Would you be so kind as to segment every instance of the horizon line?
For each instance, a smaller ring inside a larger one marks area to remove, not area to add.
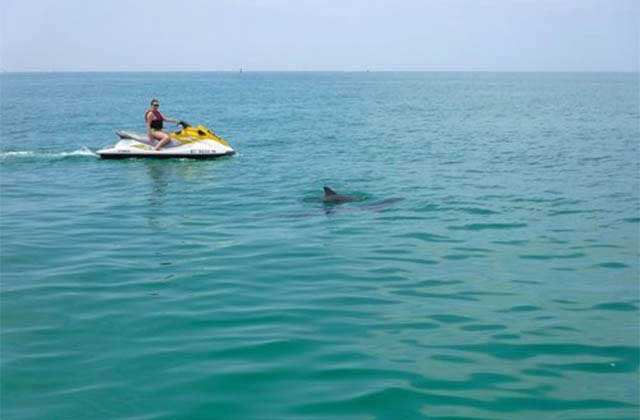
[[[35,69],[13,70],[0,69],[0,74],[60,73],[639,73],[640,69],[566,69],[562,70],[540,69],[514,70],[503,69],[497,70],[464,70],[460,69],[438,70],[372,70],[368,69],[358,70],[267,70],[263,69],[253,70],[247,70],[243,68],[239,68],[235,70],[181,70],[175,69],[169,70],[147,69],[121,70],[99,69]]]

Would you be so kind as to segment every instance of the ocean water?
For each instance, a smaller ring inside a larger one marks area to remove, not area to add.
[[[623,419],[639,418],[639,87],[638,73],[85,73],[1,74],[0,154],[1,326],[0,414],[3,419]],[[115,143],[115,129],[143,130],[143,115],[152,97],[159,97],[164,114],[208,126],[232,144],[236,156],[208,161],[102,161],[92,152]],[[319,201],[324,184],[361,201],[329,206]]]

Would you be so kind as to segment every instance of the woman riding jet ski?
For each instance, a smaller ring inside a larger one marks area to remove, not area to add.
[[[147,111],[145,118],[148,130],[147,135],[121,131],[116,132],[121,139],[114,147],[97,151],[101,158],[110,159],[117,159],[134,157],[141,158],[213,158],[223,156],[233,155],[235,152],[227,142],[205,127],[201,125],[193,127],[184,122],[164,117],[157,109],[159,104],[155,98],[152,102],[154,109]],[[171,134],[162,131],[164,119],[182,126],[181,130]]]
[[[145,121],[147,128],[147,132],[150,140],[153,141],[154,139],[160,142],[155,146],[155,150],[159,150],[170,141],[170,136],[167,132],[163,131],[163,121],[166,120],[178,124],[179,120],[163,116],[158,109],[160,105],[158,100],[154,98],[151,102],[152,108],[147,110],[145,114]]]

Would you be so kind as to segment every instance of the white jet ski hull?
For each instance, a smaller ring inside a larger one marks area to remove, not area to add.
[[[149,140],[145,135],[121,131],[117,133],[121,140],[113,147],[100,150],[96,152],[101,158],[106,159],[143,158],[168,159],[172,158],[207,159],[233,155],[235,152],[231,147],[224,145],[213,140],[200,140],[185,144],[182,144],[175,139],[158,151],[154,150],[154,145]]]

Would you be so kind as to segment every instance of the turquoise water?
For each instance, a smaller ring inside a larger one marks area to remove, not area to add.
[[[639,276],[638,73],[245,73],[2,74],[1,79],[1,413],[3,419],[349,419],[626,419],[639,418]],[[237,149],[236,156],[210,161],[101,161],[91,151],[115,143],[115,129],[143,130],[143,114],[151,97],[159,97],[164,114],[209,126]],[[318,202],[324,185],[365,200],[333,206]]]

